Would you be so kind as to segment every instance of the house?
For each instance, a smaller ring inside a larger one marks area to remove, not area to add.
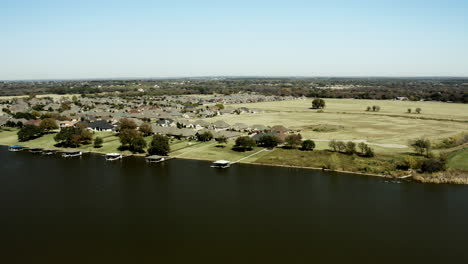
[[[88,123],[87,125],[88,129],[95,131],[103,132],[103,131],[107,132],[111,132],[114,131],[115,127],[111,124],[104,120],[99,120],[97,121]]]
[[[155,123],[158,125],[164,127],[172,127],[176,126],[175,120],[169,118],[165,118],[161,119],[161,118]]]
[[[258,124],[254,124],[256,125],[253,125],[251,129],[252,131],[261,132],[266,131],[268,128],[266,126]]]
[[[224,130],[229,128],[230,126],[229,124],[221,120],[217,120],[219,121],[216,121],[212,123],[212,127],[213,127],[217,130]]]
[[[288,131],[290,130],[285,127],[281,125],[276,125],[272,127],[271,127],[270,131],[280,133],[285,133],[290,132]]]
[[[193,123],[193,124],[196,130],[197,129],[208,128],[212,125],[208,122],[203,120],[198,120]]]
[[[245,131],[249,129],[249,126],[247,124],[243,123],[234,123],[236,124],[232,125],[231,129],[235,131]]]
[[[71,127],[76,126],[74,125],[78,122],[74,121],[57,121],[58,125],[60,129],[67,127]]]
[[[177,121],[177,125],[178,127],[189,128],[195,128],[195,127],[190,121],[182,119],[183,120],[179,120]]]

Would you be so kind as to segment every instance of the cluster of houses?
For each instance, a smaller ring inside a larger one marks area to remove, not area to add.
[[[268,131],[268,127],[260,124],[250,125],[242,123],[228,124],[222,121],[209,122],[203,119],[221,115],[255,114],[262,111],[245,107],[224,107],[224,103],[255,102],[271,100],[284,100],[288,98],[281,97],[245,94],[237,95],[201,97],[197,96],[173,96],[151,97],[138,97],[127,99],[116,97],[99,97],[63,98],[55,100],[51,98],[37,98],[8,100],[0,101],[0,106],[3,110],[0,114],[0,127],[8,124],[37,125],[42,121],[38,118],[34,119],[15,118],[17,113],[32,113],[39,115],[53,114],[60,129],[74,126],[79,122],[92,131],[103,131],[116,132],[120,119],[125,118],[133,120],[138,127],[146,122],[150,123],[154,133],[185,138],[193,138],[199,132],[210,131],[216,137],[223,136],[227,138],[237,137],[243,133],[260,133]]]

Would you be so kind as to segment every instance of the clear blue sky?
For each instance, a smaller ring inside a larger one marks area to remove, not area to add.
[[[468,1],[447,0],[443,1],[420,0],[364,1],[300,1],[296,0],[282,1],[243,1],[182,1],[178,0],[162,1],[136,0],[132,1],[44,0],[0,0],[0,79],[98,78],[119,77],[159,77],[239,75],[274,76],[468,76]]]

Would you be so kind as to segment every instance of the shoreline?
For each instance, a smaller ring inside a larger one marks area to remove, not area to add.
[[[394,177],[390,175],[386,175],[367,173],[349,171],[335,170],[326,169],[318,167],[306,167],[289,165],[271,164],[266,163],[246,162],[241,161],[236,163],[260,166],[280,167],[287,168],[303,169],[312,170],[318,170],[326,172],[333,172],[351,174],[359,175],[376,177],[385,178],[400,179],[404,177],[408,178],[413,176],[412,174],[401,177]],[[192,160],[212,162],[213,160],[189,158],[180,157],[168,156],[172,159]],[[89,153],[93,154],[104,155],[108,154],[107,152],[93,151],[88,151],[84,150],[76,149],[85,153]],[[148,155],[140,154],[121,154],[125,157],[131,156],[140,157],[145,157]],[[55,148],[51,150],[62,151],[66,151],[71,149]],[[10,145],[0,144],[0,146],[8,147]],[[31,147],[26,147],[29,148]]]

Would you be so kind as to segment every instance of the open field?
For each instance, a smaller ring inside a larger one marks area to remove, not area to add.
[[[371,143],[384,144],[380,147],[386,148],[391,152],[406,152],[410,149],[396,148],[391,144],[408,145],[408,140],[420,137],[426,137],[430,139],[435,139],[448,137],[464,131],[468,131],[468,104],[439,103],[433,102],[385,101],[341,99],[325,99],[327,106],[323,113],[319,113],[315,110],[310,109],[312,99],[302,100],[243,104],[230,105],[234,107],[246,107],[264,110],[264,113],[218,116],[207,121],[223,120],[230,124],[240,122],[249,124],[282,125],[294,130],[300,131],[304,138],[324,140],[365,140]],[[380,112],[365,112],[366,106],[378,105],[382,108]],[[413,109],[417,107],[422,109],[422,114],[406,114],[408,107]],[[313,131],[318,127],[331,127],[330,131],[321,132]]]

